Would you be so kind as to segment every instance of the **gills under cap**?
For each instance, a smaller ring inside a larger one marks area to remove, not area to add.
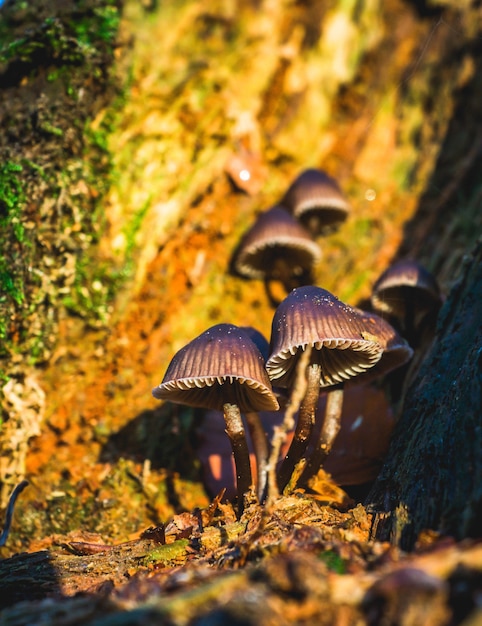
[[[208,329],[175,354],[168,367],[162,382],[152,392],[155,398],[196,407],[222,410],[225,403],[236,404],[241,411],[278,410],[279,406],[273,391],[266,371],[264,358],[246,330],[231,324],[218,324]]]
[[[321,260],[321,249],[306,229],[282,206],[277,205],[260,214],[254,224],[246,233],[240,243],[236,252],[234,262],[234,268],[237,273],[248,278],[259,279],[277,279],[278,263],[289,267],[292,275],[299,275],[312,269]]]
[[[356,309],[342,302],[327,290],[314,286],[305,286],[293,290],[278,307],[273,318],[271,341],[271,353],[265,365],[272,383],[280,387],[291,387],[294,383],[297,363],[302,352],[310,345],[313,349],[312,359],[319,363],[321,367],[320,387],[327,387],[339,384],[373,367],[381,357],[383,348],[377,338],[371,335],[362,314]]]
[[[281,201],[290,211],[294,217],[301,221],[314,235],[320,234],[324,229],[336,227],[346,219],[350,211],[350,205],[341,190],[336,180],[320,169],[310,168],[303,171],[291,184]]]
[[[400,319],[404,318],[409,308],[417,314],[422,314],[438,311],[442,303],[442,298],[438,284],[434,276],[415,260],[403,259],[393,264],[383,272],[374,284],[371,297],[371,302],[374,309],[381,312],[386,313]]]

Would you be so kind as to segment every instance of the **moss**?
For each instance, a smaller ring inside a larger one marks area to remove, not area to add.
[[[335,551],[329,550],[319,554],[318,558],[325,563],[329,570],[334,572],[338,574],[346,574],[346,563]]]
[[[118,7],[116,2],[108,2],[103,6],[94,7],[91,14],[78,21],[73,21],[72,24],[77,39],[85,45],[95,47],[100,40],[110,45],[115,39],[118,30],[120,18]]]
[[[25,298],[24,275],[24,269],[20,260],[25,246],[25,230],[21,220],[22,210],[25,200],[25,193],[20,175],[23,170],[21,165],[11,162],[7,162],[0,166],[0,309],[8,310],[17,309],[23,305]],[[7,336],[9,319],[8,315],[4,313],[0,318],[0,339],[5,340]],[[3,340],[0,349],[0,357],[5,349]]]
[[[9,355],[18,352],[28,355],[29,362],[45,361],[51,353],[56,334],[56,321],[60,313],[58,302],[63,300],[84,318],[93,319],[96,325],[106,319],[107,303],[117,284],[117,277],[108,277],[108,268],[94,268],[92,248],[98,240],[104,223],[98,205],[108,185],[108,172],[112,163],[107,156],[106,141],[110,119],[91,134],[85,132],[99,107],[98,96],[113,93],[113,83],[108,73],[120,19],[121,2],[109,0],[85,0],[77,3],[33,3],[11,2],[1,8],[0,43],[0,119],[6,131],[0,139],[0,254],[0,355],[7,371]]]
[[[67,64],[81,64],[102,52],[111,50],[116,37],[120,19],[119,2],[78,2],[79,7],[70,14],[47,16],[36,28],[28,30],[23,36],[15,37],[15,32],[8,28],[11,16],[17,11],[22,9],[18,3],[11,8],[5,19],[3,30],[3,44],[0,49],[0,63],[7,64],[14,61],[16,69],[36,68],[40,65],[54,64],[58,67]]]
[[[145,564],[167,565],[178,564],[185,561],[187,555],[186,551],[189,544],[189,539],[180,539],[170,544],[164,545],[150,552],[145,559]]]

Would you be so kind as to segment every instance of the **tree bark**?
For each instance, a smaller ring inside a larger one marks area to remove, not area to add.
[[[465,258],[459,279],[452,289],[439,317],[436,336],[407,392],[402,415],[394,433],[386,462],[368,498],[368,504],[378,512],[374,535],[379,539],[388,539],[406,549],[412,549],[418,535],[423,529],[433,529],[458,537],[479,536],[482,511],[482,244],[478,243],[473,253]]]

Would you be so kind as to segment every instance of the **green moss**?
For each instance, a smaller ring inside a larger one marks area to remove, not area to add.
[[[89,119],[98,112],[97,95],[112,92],[113,83],[108,74],[120,18],[121,0],[82,0],[69,6],[50,4],[35,5],[13,1],[3,7],[0,23],[0,72],[8,89],[24,79],[24,90],[29,91],[34,82],[44,81],[41,103],[37,98],[37,89],[32,92],[28,108],[9,109],[7,104],[3,111],[5,126],[13,136],[25,137],[25,142],[19,143],[0,141],[0,152],[4,162],[0,169],[0,336],[0,358],[6,359],[14,352],[25,353],[33,363],[48,358],[55,338],[55,328],[61,300],[71,310],[96,324],[105,322],[109,300],[117,287],[120,273],[112,274],[107,266],[97,268],[94,248],[104,224],[100,199],[109,185],[111,162],[107,148],[107,136],[110,130],[111,114],[96,131],[84,132],[90,128]],[[68,274],[73,264],[77,273],[74,279]],[[55,201],[55,212],[49,209]]]
[[[186,550],[189,544],[189,539],[180,539],[170,544],[164,545],[152,551],[145,557],[145,565],[152,563],[166,565],[172,564],[186,556]]]
[[[83,14],[73,13],[69,17],[47,16],[37,28],[27,30],[23,36],[14,38],[8,29],[8,15],[5,21],[3,43],[0,49],[0,63],[6,64],[13,62],[34,67],[41,65],[55,65],[57,69],[53,69],[54,74],[63,64],[81,64],[92,59],[101,52],[111,52],[117,33],[120,17],[118,2],[99,2],[97,7],[94,2]],[[53,80],[53,73],[49,73],[49,79]],[[19,9],[18,4],[15,9]]]
[[[0,308],[6,311],[17,308],[23,305],[25,299],[24,280],[24,269],[20,260],[25,244],[25,230],[21,220],[23,207],[25,202],[25,193],[20,175],[23,170],[22,166],[13,162],[6,162],[0,166]],[[5,340],[8,333],[8,315],[3,313],[0,317],[0,339]],[[0,351],[0,356],[5,348],[3,342]]]
[[[345,562],[336,552],[332,551],[327,551],[319,554],[318,558],[325,563],[328,569],[338,574],[342,574],[346,573],[346,566]]]
[[[127,271],[116,272],[106,265],[98,266],[93,266],[88,257],[77,259],[76,272],[74,283],[68,295],[62,300],[62,304],[69,313],[83,319],[90,327],[102,327],[108,323],[110,315],[112,302],[121,285],[126,281]]]
[[[92,14],[86,16],[78,21],[73,21],[72,24],[77,39],[88,47],[97,45],[98,39],[109,44],[113,42],[116,36],[119,24],[120,17],[118,9],[115,2],[107,2],[105,6],[100,6],[93,9]]]
[[[0,226],[3,230],[7,228],[11,228],[18,242],[23,242],[24,236],[24,229],[20,221],[21,209],[25,201],[25,196],[20,176],[19,175],[23,169],[21,165],[11,162],[7,162],[0,166]]]

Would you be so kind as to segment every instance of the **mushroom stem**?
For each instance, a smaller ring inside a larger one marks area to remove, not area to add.
[[[249,455],[249,451],[246,439],[244,426],[239,408],[236,404],[224,403],[223,410],[226,427],[226,433],[230,440],[235,463],[237,484],[238,506],[238,511],[241,516],[244,508],[244,494],[248,491],[252,484],[252,479]]]
[[[292,442],[278,473],[278,484],[281,492],[288,483],[292,474],[296,464],[301,458],[306,449],[314,425],[316,408],[320,390],[320,382],[321,366],[316,363],[310,363],[306,371],[307,383],[306,391],[300,407],[297,424],[294,434]]]
[[[404,317],[403,322],[402,334],[409,344],[413,347],[417,345],[418,335],[418,330],[416,320],[416,308],[414,300],[410,297],[410,293],[406,298],[405,305],[405,313]]]
[[[304,483],[318,471],[331,449],[334,441],[340,429],[341,421],[341,415],[343,403],[343,384],[340,384],[328,391],[326,397],[326,403],[324,419],[316,446],[311,454],[302,477]]]
[[[269,276],[265,277],[265,289],[268,297],[273,306],[278,306],[280,302],[273,293],[272,283],[277,280],[281,285],[286,293],[290,293],[293,289],[301,286],[310,284],[313,279],[313,275],[312,268],[303,268],[301,265],[296,267],[286,258],[281,258],[277,257],[270,261],[271,268],[271,272]]]
[[[267,436],[258,414],[254,412],[247,412],[245,416],[254,450],[257,466],[257,493],[259,501],[262,502],[266,496],[268,472],[269,446]]]

